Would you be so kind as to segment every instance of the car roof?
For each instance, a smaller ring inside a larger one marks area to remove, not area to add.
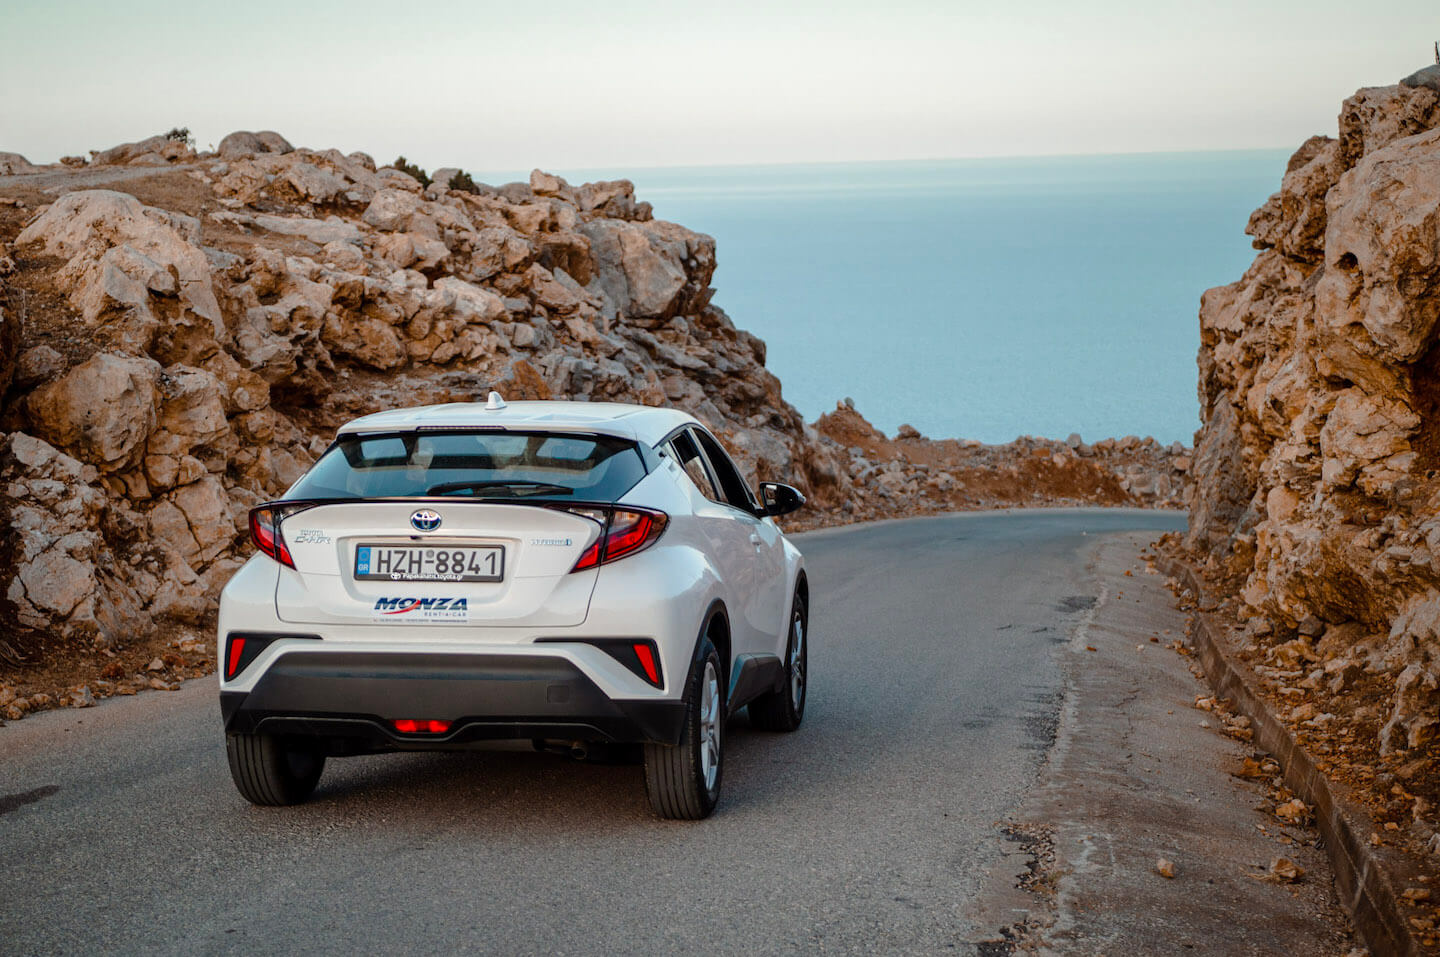
[[[417,429],[495,427],[518,431],[529,430],[597,433],[616,436],[654,444],[682,425],[699,422],[694,417],[680,410],[625,404],[551,400],[502,403],[497,408],[493,402],[452,403],[392,410],[372,414],[350,421],[338,430],[337,436],[361,433],[409,431]]]

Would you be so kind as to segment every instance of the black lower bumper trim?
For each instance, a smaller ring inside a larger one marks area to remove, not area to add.
[[[685,718],[681,701],[612,700],[570,662],[549,656],[295,651],[278,659],[249,692],[221,692],[221,708],[227,733],[264,732],[329,739],[336,754],[373,750],[421,750],[461,748],[488,740],[537,738],[677,744]],[[443,735],[397,733],[390,722],[402,718],[449,720],[451,729]]]

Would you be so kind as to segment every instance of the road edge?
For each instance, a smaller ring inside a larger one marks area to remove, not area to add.
[[[1335,875],[1337,893],[1363,941],[1376,957],[1407,957],[1421,953],[1400,907],[1390,866],[1364,839],[1375,829],[1369,816],[1354,802],[1337,793],[1342,787],[1330,783],[1313,759],[1254,688],[1259,682],[1249,667],[1234,656],[1212,616],[1196,608],[1192,637],[1200,663],[1217,696],[1229,699],[1236,711],[1251,719],[1255,745],[1277,758],[1287,787],[1315,810],[1316,824]],[[1161,556],[1157,565],[1195,595],[1201,607],[1214,607],[1192,566],[1178,559]]]

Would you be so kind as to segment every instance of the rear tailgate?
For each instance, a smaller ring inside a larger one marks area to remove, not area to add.
[[[558,509],[505,503],[434,500],[425,502],[372,501],[317,505],[286,517],[281,528],[296,568],[281,568],[276,593],[276,611],[282,620],[299,624],[387,625],[422,624],[443,627],[567,627],[584,623],[598,570],[571,571],[585,548],[599,537],[601,526],[587,518]],[[411,518],[426,509],[441,519],[433,531],[418,531]],[[498,580],[455,580],[463,576]]]

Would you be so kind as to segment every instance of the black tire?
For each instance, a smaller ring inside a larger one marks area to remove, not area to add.
[[[254,804],[264,806],[286,806],[301,803],[313,792],[323,771],[325,756],[314,750],[291,744],[276,736],[264,734],[232,733],[226,735],[227,756],[232,778],[241,795]]]
[[[797,591],[792,609],[784,665],[784,687],[755,698],[748,706],[751,724],[758,729],[777,732],[792,732],[798,729],[803,719],[809,681],[808,656],[808,611],[804,600]]]
[[[653,810],[664,819],[701,820],[713,811],[718,800],[723,774],[725,695],[724,673],[715,647],[707,636],[702,641],[686,685],[686,718],[680,744],[676,746],[647,743],[644,748],[646,790]]]

